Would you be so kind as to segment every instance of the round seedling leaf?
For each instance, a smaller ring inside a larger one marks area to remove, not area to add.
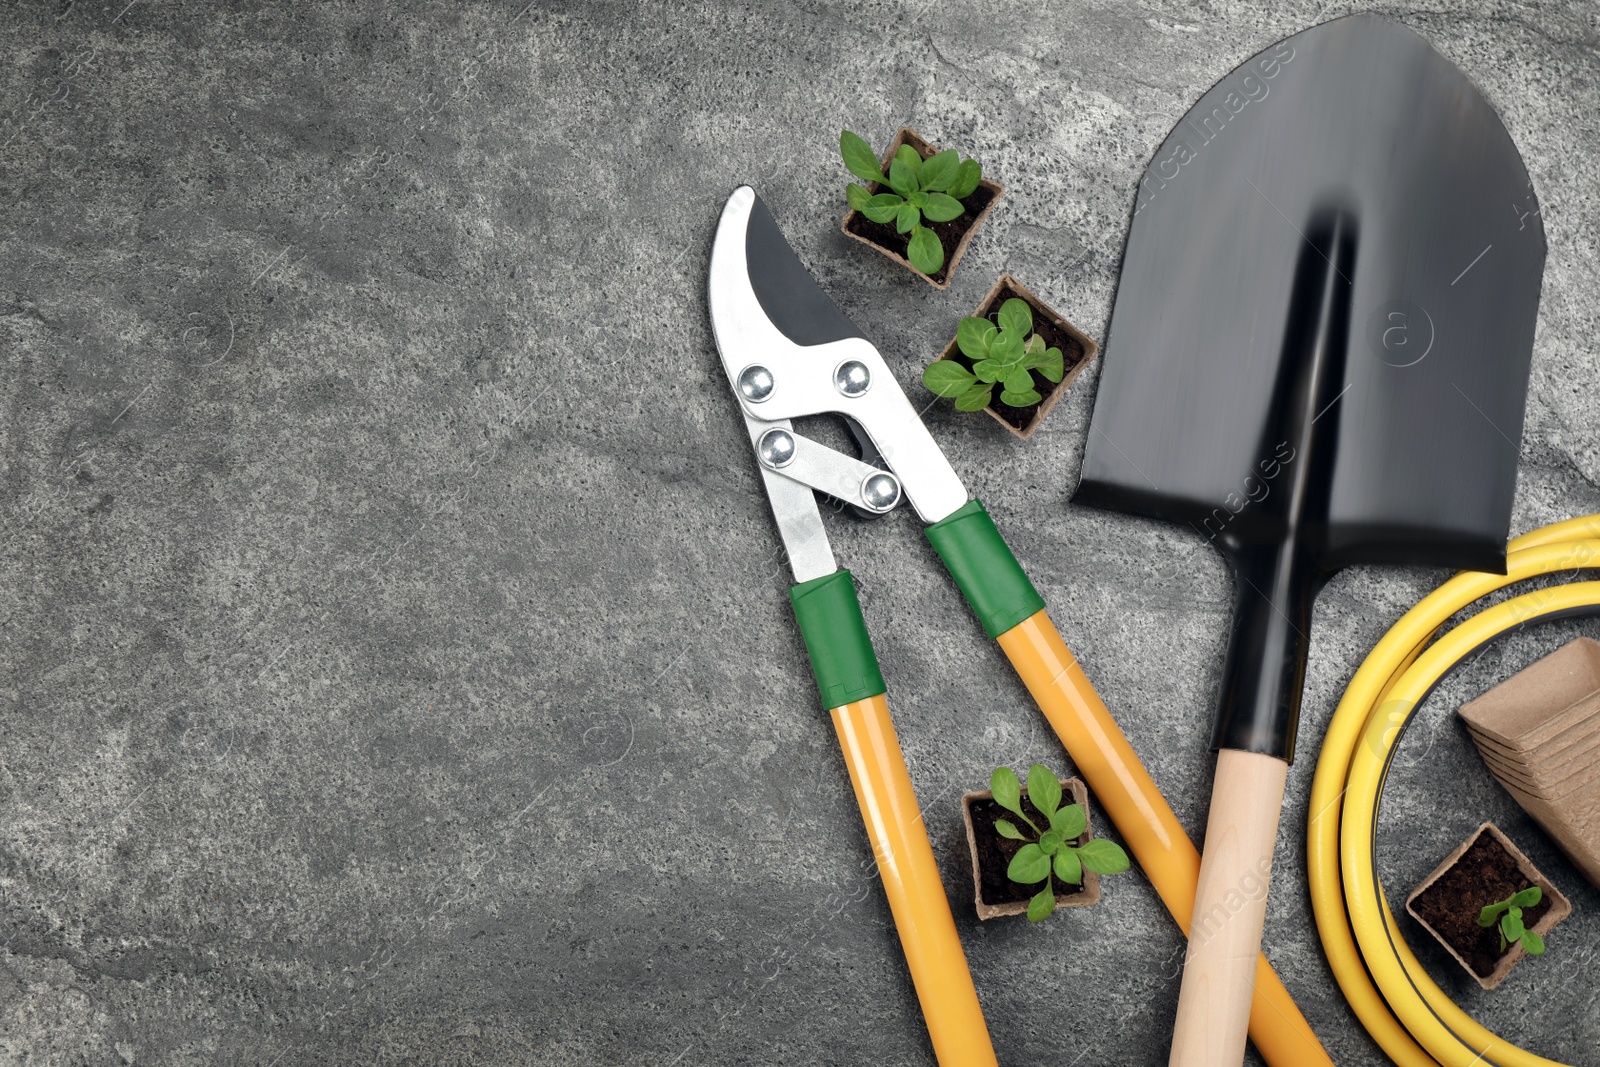
[[[1011,392],[1003,389],[1001,395],[1001,401],[1008,406],[1015,408],[1025,408],[1042,401],[1042,395],[1032,389],[1022,393]]]
[[[908,200],[901,205],[895,220],[897,232],[906,233],[910,232],[919,225],[921,217],[920,209]]]
[[[1522,907],[1531,907],[1541,903],[1543,892],[1540,886],[1532,886],[1515,893],[1510,900],[1511,906]]]
[[[974,364],[973,373],[978,380],[987,384],[991,384],[998,380],[1000,376],[1006,369],[1004,364],[995,359],[981,359]]]
[[[954,407],[961,412],[976,412],[982,410],[990,405],[992,398],[992,386],[978,381],[971,388],[956,398]]]
[[[1501,931],[1507,941],[1518,941],[1526,930],[1521,909],[1513,907],[1501,918]]]
[[[1083,806],[1076,803],[1061,806],[1051,819],[1051,829],[1059,834],[1066,841],[1073,841],[1083,833],[1087,825],[1087,819]]]
[[[1114,842],[1104,839],[1095,839],[1076,849],[1079,858],[1086,869],[1098,874],[1109,875],[1126,871],[1130,866],[1130,859],[1124,850]]]
[[[1020,816],[1022,815],[1020,804],[1021,788],[1020,783],[1014,771],[1008,767],[999,767],[991,774],[990,789],[993,799],[1005,809]]]
[[[1016,826],[1007,820],[999,819],[994,822],[995,831],[1002,837],[1013,840],[1027,840]]]
[[[991,342],[998,334],[997,328],[985,318],[969,317],[962,319],[958,327],[957,336],[957,344],[960,351],[969,358],[975,360],[987,359]]]
[[[1025,884],[1035,883],[1045,879],[1049,873],[1051,865],[1050,857],[1045,854],[1037,844],[1031,843],[1022,846],[1008,865],[1007,876],[1012,881]]]
[[[976,190],[981,180],[981,168],[977,161],[970,159],[960,162],[955,176],[946,192],[957,200],[964,200]]]
[[[1056,900],[1053,885],[1048,884],[1030,899],[1027,915],[1030,922],[1039,922],[1050,916],[1056,908]]]
[[[1037,369],[1043,377],[1054,383],[1060,383],[1064,375],[1064,356],[1059,348],[1051,347],[1038,360],[1034,365],[1033,369]]]
[[[1546,947],[1544,940],[1539,934],[1532,930],[1525,930],[1520,939],[1520,943],[1530,955],[1540,955],[1544,954]]]
[[[904,203],[903,198],[897,194],[885,192],[874,195],[868,199],[861,210],[871,221],[879,223],[887,223],[894,219]]]
[[[1032,391],[1034,387],[1032,377],[1027,369],[1018,367],[1008,370],[1004,378],[1004,386],[1006,391],[1019,394]]]
[[[960,217],[966,211],[960,202],[944,193],[938,192],[926,194],[925,214],[934,222],[947,222]]]
[[[942,397],[953,398],[958,396],[977,382],[974,375],[955,361],[940,359],[929,365],[923,372],[923,382],[926,388]]]
[[[935,154],[922,162],[919,174],[921,188],[933,192],[945,192],[957,175],[959,164],[958,154],[953,150],[947,150]]]
[[[998,324],[1002,330],[1014,330],[1025,337],[1032,326],[1032,312],[1027,302],[1019,298],[1009,298],[1002,305],[997,316]]]
[[[990,343],[990,353],[992,357],[1003,361],[1008,364],[1020,364],[1025,357],[1023,336],[1016,331],[1002,329]]]
[[[1062,836],[1052,829],[1046,831],[1042,834],[1038,843],[1041,850],[1047,855],[1055,855],[1061,847],[1063,842]]]
[[[864,186],[850,183],[846,190],[847,203],[852,210],[864,211],[872,196]]]
[[[1062,795],[1060,781],[1049,769],[1039,764],[1035,764],[1030,767],[1027,779],[1028,795],[1033,805],[1048,818],[1052,817],[1059,808]]]
[[[1058,851],[1053,858],[1053,868],[1056,876],[1071,884],[1081,884],[1083,867],[1078,855],[1074,850],[1069,848]]]
[[[913,232],[908,245],[907,257],[915,269],[927,275],[933,275],[943,266],[945,258],[943,247],[938,238],[931,230],[919,226]]]
[[[887,180],[880,170],[879,160],[865,140],[858,135],[848,131],[842,131],[840,141],[841,155],[848,170],[857,177],[865,181],[887,184]]]
[[[917,169],[905,158],[905,153],[910,152],[910,158],[919,159],[914,151],[903,145],[900,152],[891,162],[887,177],[889,185],[898,193],[906,195],[918,190]]]

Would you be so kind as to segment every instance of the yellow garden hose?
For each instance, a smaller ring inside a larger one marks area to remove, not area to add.
[[[1600,580],[1548,586],[1482,610],[1441,635],[1443,624],[1474,602],[1516,582],[1561,572],[1600,568],[1600,517],[1600,513],[1547,526],[1511,541],[1506,576],[1464,572],[1450,579],[1403,616],[1378,643],[1352,680],[1331,721],[1324,740],[1311,793],[1308,844],[1309,879],[1317,927],[1335,977],[1365,1028],[1399,1067],[1562,1067],[1500,1038],[1467,1015],[1433,982],[1408,948],[1387,905],[1374,865],[1374,829],[1389,761],[1407,719],[1445,673],[1479,647],[1510,630],[1541,619],[1600,611]]]

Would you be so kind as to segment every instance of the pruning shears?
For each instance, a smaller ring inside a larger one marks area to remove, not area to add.
[[[708,297],[715,342],[741,411],[796,584],[788,590],[823,705],[830,711],[938,1062],[943,1067],[989,1067],[997,1062],[885,698],[886,688],[865,625],[852,575],[838,566],[828,542],[815,494],[820,491],[863,516],[883,515],[907,501],[926,525],[925,535],[989,635],[1000,645],[1181,927],[1188,929],[1200,864],[1199,854],[1062,640],[1037,593],[980,502],[971,498],[877,350],[824,293],[787,243],[769,209],[749,186],[735,189],[723,209],[711,256]],[[1258,971],[1251,1032],[1268,1061],[1277,1067],[1326,1059],[1308,1025],[1263,956]],[[842,415],[862,454],[854,458],[795,432],[792,419],[826,413]]]

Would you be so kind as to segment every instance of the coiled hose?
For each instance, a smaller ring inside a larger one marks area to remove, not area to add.
[[[1321,751],[1311,793],[1308,850],[1309,879],[1317,927],[1330,965],[1349,1003],[1379,1046],[1401,1067],[1562,1067],[1500,1038],[1467,1015],[1433,982],[1409,949],[1386,902],[1374,863],[1374,830],[1389,761],[1407,720],[1444,674],[1473,651],[1512,629],[1541,620],[1600,612],[1600,581],[1578,581],[1544,587],[1486,608],[1441,635],[1443,624],[1473,603],[1509,585],[1545,575],[1600,567],[1600,516],[1595,514],[1545,526],[1510,542],[1506,576],[1467,572],[1456,575],[1407,612],[1381,639],[1354,676],[1331,721]]]

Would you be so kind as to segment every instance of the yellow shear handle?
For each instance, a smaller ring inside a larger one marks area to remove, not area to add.
[[[1045,612],[1040,610],[996,638],[1102,806],[1134,853],[1137,860],[1186,937],[1189,931],[1200,868],[1200,855]],[[1248,1031],[1262,1057],[1273,1067],[1331,1067],[1332,1062],[1264,955],[1259,955]]]
[[[883,694],[835,707],[830,711],[937,1059],[941,1067],[997,1067],[997,1062],[917,801]]]

